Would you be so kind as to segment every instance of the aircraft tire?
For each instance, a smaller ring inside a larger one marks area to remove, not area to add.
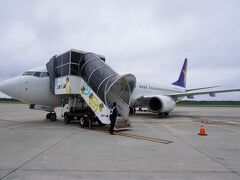
[[[130,106],[129,109],[129,115],[134,115],[136,110],[135,109],[134,107]]]
[[[169,114],[169,112],[164,112],[164,116],[168,116]]]
[[[56,121],[57,117],[55,113],[50,113],[49,118],[51,121]]]
[[[163,117],[165,115],[163,114],[165,113],[161,112],[159,113],[158,114],[158,115]]]
[[[46,119],[50,119],[50,113],[49,112],[46,116]]]

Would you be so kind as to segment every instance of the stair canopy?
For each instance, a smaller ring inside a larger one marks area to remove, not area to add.
[[[109,66],[98,57],[98,56],[93,53],[86,53],[82,58],[80,61],[79,66],[79,76],[81,76],[93,90],[99,97],[104,103],[110,107],[115,99],[111,100],[112,98],[107,97],[110,95],[113,96],[113,94],[122,100],[125,104],[129,105],[131,93],[135,87],[136,80],[134,75],[130,74],[122,75],[120,75],[117,73]]]

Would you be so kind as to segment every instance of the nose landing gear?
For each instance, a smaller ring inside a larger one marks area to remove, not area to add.
[[[52,121],[56,121],[57,119],[56,113],[55,112],[51,112],[46,115],[46,119],[48,119]]]

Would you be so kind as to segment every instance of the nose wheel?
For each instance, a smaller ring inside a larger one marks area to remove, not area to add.
[[[57,117],[55,112],[51,112],[46,115],[46,119],[48,119],[52,121],[56,121]]]

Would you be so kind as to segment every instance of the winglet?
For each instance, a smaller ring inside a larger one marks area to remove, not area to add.
[[[186,84],[187,70],[187,61],[188,61],[186,57],[184,63],[185,64],[183,64],[181,72],[177,81],[171,84],[178,86],[185,88],[186,88]]]

